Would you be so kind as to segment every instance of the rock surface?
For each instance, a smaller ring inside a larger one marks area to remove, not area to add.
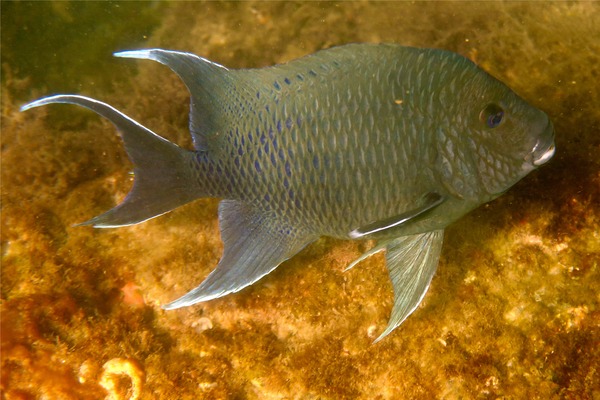
[[[1,285],[2,313],[0,390],[6,399],[174,399],[265,399],[600,398],[600,295],[600,134],[600,5],[592,3],[312,3],[2,2]],[[344,273],[343,269],[369,245],[322,238],[256,285],[235,295],[177,311],[163,312],[159,306],[187,292],[215,267],[222,251],[217,222],[217,200],[205,199],[141,225],[111,231],[72,226],[115,206],[131,186],[130,164],[111,125],[88,112],[68,106],[56,106],[19,113],[20,104],[51,93],[80,93],[106,101],[173,141],[189,147],[187,92],[174,73],[154,63],[111,58],[112,51],[156,47],[189,51],[231,67],[260,67],[283,62],[323,48],[350,42],[395,42],[407,45],[445,48],[468,56],[551,116],[556,128],[557,154],[549,165],[531,174],[505,195],[469,215],[448,229],[439,270],[421,307],[400,328],[376,346],[371,343],[386,325],[393,297],[381,254]]]

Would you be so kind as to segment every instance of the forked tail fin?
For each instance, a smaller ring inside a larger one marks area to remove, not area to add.
[[[120,133],[127,153],[134,166],[134,186],[122,203],[110,210],[81,224],[104,228],[125,226],[139,223],[165,213],[177,207],[203,196],[200,186],[192,174],[193,152],[185,150],[159,136],[109,105],[87,97],[74,95],[57,95],[40,99],[22,107],[21,111],[53,103],[67,103],[83,106],[106,118],[114,124]]]

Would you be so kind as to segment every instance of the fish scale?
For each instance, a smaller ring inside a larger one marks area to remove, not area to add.
[[[394,305],[389,323],[377,341],[390,333],[412,313],[424,297],[439,260],[444,229],[470,210],[500,195],[529,172],[548,161],[554,154],[554,129],[547,116],[465,58],[449,51],[405,47],[391,44],[353,44],[325,50],[285,64],[259,69],[231,70],[192,54],[158,49],[118,52],[119,57],[155,60],[167,66],[180,76],[190,92],[190,129],[195,151],[181,149],[105,103],[78,95],[56,95],[24,105],[23,110],[52,103],[70,103],[89,108],[116,124],[134,168],[134,186],[123,202],[111,210],[82,224],[100,227],[114,227],[135,224],[164,213],[200,197],[220,197],[219,223],[225,251],[217,266],[199,286],[163,308],[172,309],[222,297],[254,283],[320,236],[376,240],[376,245],[358,258],[349,267],[382,250],[394,290]]]

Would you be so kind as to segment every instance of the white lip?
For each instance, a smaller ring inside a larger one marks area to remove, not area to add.
[[[549,161],[555,153],[556,148],[554,141],[554,128],[552,122],[548,119],[546,127],[539,137],[531,153],[531,162],[535,168],[536,167],[542,165]]]
[[[544,164],[552,158],[555,153],[556,148],[554,143],[553,142],[543,154],[537,158],[533,160],[533,165],[538,166]]]

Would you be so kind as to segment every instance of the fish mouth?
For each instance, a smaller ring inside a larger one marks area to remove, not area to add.
[[[554,131],[553,124],[548,120],[548,124],[544,132],[538,140],[531,153],[532,159],[532,164],[537,167],[543,165],[551,159],[555,153],[556,147],[554,141]]]

